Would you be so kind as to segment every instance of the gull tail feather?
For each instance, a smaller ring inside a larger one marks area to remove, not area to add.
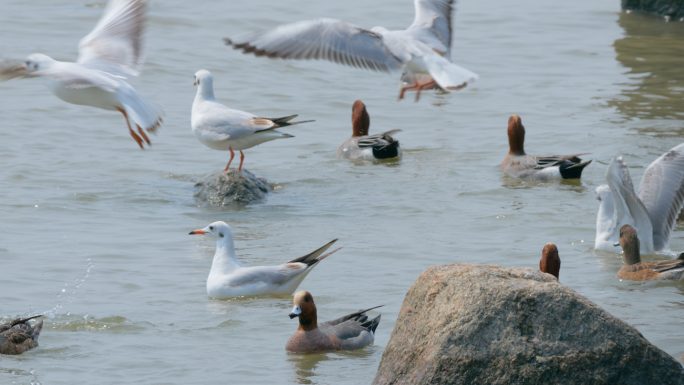
[[[435,53],[423,57],[430,74],[439,86],[444,89],[450,91],[455,91],[464,88],[469,84],[475,82],[479,77],[478,75],[464,68],[450,62],[450,61]]]
[[[162,125],[164,112],[160,106],[144,98],[131,88],[128,92],[124,91],[123,94],[123,100],[120,100],[126,112],[134,123],[151,133],[156,133],[157,129]]]

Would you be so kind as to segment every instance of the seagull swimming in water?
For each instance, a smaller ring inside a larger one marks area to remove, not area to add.
[[[235,253],[233,235],[231,229],[225,222],[217,221],[202,229],[194,230],[188,234],[193,235],[208,235],[216,239],[216,250],[209,275],[207,279],[207,293],[211,298],[224,299],[245,296],[272,295],[291,295],[304,279],[319,262],[339,250],[340,248],[326,254],[322,254],[338,240],[333,240],[322,247],[304,256],[291,260],[279,265],[269,266],[256,266],[246,267],[239,262]]]
[[[650,254],[665,250],[668,246],[671,233],[684,205],[684,143],[673,148],[656,159],[645,170],[638,193],[635,192],[628,168],[622,157],[617,157],[612,160],[606,172],[607,185],[601,185],[596,188],[597,198],[600,202],[597,218],[595,249],[620,253],[620,229],[625,225],[631,225],[638,235],[641,254]]]
[[[150,146],[151,142],[145,132],[155,133],[162,122],[163,111],[161,107],[143,98],[128,84],[122,79],[140,74],[144,61],[142,35],[145,25],[145,14],[147,6],[143,0],[109,0],[101,18],[93,30],[79,42],[79,58],[75,63],[57,61],[44,54],[33,54],[28,56],[24,64],[10,71],[6,68],[0,68],[0,75],[5,80],[15,77],[41,77],[48,89],[61,99],[69,103],[121,112],[125,118],[130,134],[139,146],[144,149],[143,141]]]
[[[296,59],[323,59],[351,66],[385,72],[404,70],[399,98],[402,99],[406,90],[417,90],[416,102],[422,90],[437,87],[449,91],[460,90],[478,79],[478,75],[451,62],[451,16],[454,0],[413,0],[416,12],[414,22],[405,30],[391,31],[383,27],[377,27],[367,30],[339,20],[325,18],[282,25],[274,29],[263,32],[246,33],[233,38],[224,38],[225,44],[248,53],[271,58]]]

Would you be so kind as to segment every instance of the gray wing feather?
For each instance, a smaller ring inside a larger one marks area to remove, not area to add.
[[[415,12],[415,19],[407,31],[432,48],[437,48],[431,38],[436,37],[443,46],[439,51],[444,51],[448,54],[450,53],[452,30],[451,24],[452,20],[451,14],[454,0],[414,0]]]
[[[401,61],[393,55],[385,44],[381,35],[339,20],[329,19],[318,19],[310,21],[304,21],[283,25],[268,31],[243,34],[231,39],[224,39],[227,45],[231,45],[236,49],[242,49],[244,53],[253,53],[257,56],[267,56],[271,58],[296,59],[323,59],[350,66],[387,72],[401,68]]]
[[[357,143],[359,147],[372,147],[380,145],[385,146],[397,141],[391,136],[401,131],[400,129],[393,130],[373,135],[365,136],[358,139]]]
[[[120,80],[109,74],[101,71],[82,68],[82,71],[76,71],[71,65],[69,68],[61,67],[55,70],[51,69],[36,71],[32,72],[36,76],[46,77],[52,80],[60,82],[65,88],[76,89],[81,89],[85,88],[96,87],[109,92],[115,92],[120,86]]]
[[[679,214],[684,206],[684,144],[680,144],[657,159],[648,167],[644,173],[638,195],[648,213],[653,229],[654,250],[661,250],[667,246],[670,234]]]
[[[80,41],[78,63],[86,67],[101,70],[121,77],[136,76],[141,72],[144,61],[142,34],[144,30],[145,22],[146,2],[142,0],[109,0],[101,18],[93,30]]]

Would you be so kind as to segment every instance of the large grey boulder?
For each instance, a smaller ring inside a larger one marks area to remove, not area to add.
[[[636,329],[560,283],[551,275],[530,268],[505,268],[492,265],[455,264],[434,266],[423,272],[407,293],[389,342],[383,354],[374,384],[684,384],[684,368],[670,356],[647,341]]]
[[[684,18],[684,0],[622,0],[622,6],[623,10],[641,12],[671,18],[677,20]]]
[[[264,200],[267,194],[271,189],[266,179],[262,177],[258,177],[246,170],[239,171],[236,169],[231,169],[226,172],[222,170],[208,175],[195,184],[196,191],[194,195],[197,200],[202,203],[214,206],[223,206],[236,203],[243,204]]]

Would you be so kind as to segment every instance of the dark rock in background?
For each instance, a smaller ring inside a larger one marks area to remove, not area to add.
[[[684,0],[622,0],[622,9],[626,11],[632,11],[667,17],[671,19],[678,20],[684,17]]]
[[[432,267],[423,272],[407,293],[389,342],[385,350],[373,384],[684,384],[684,369],[676,360],[647,341],[636,329],[560,283],[551,275],[530,268],[505,268],[491,265],[453,264]]]
[[[271,188],[265,178],[256,176],[247,170],[239,171],[236,169],[231,169],[227,172],[221,171],[215,172],[205,177],[200,181],[195,184],[196,191],[194,195],[199,202],[214,206],[223,206],[235,203],[240,204],[245,204],[263,200],[266,198],[266,194],[270,192]]]

